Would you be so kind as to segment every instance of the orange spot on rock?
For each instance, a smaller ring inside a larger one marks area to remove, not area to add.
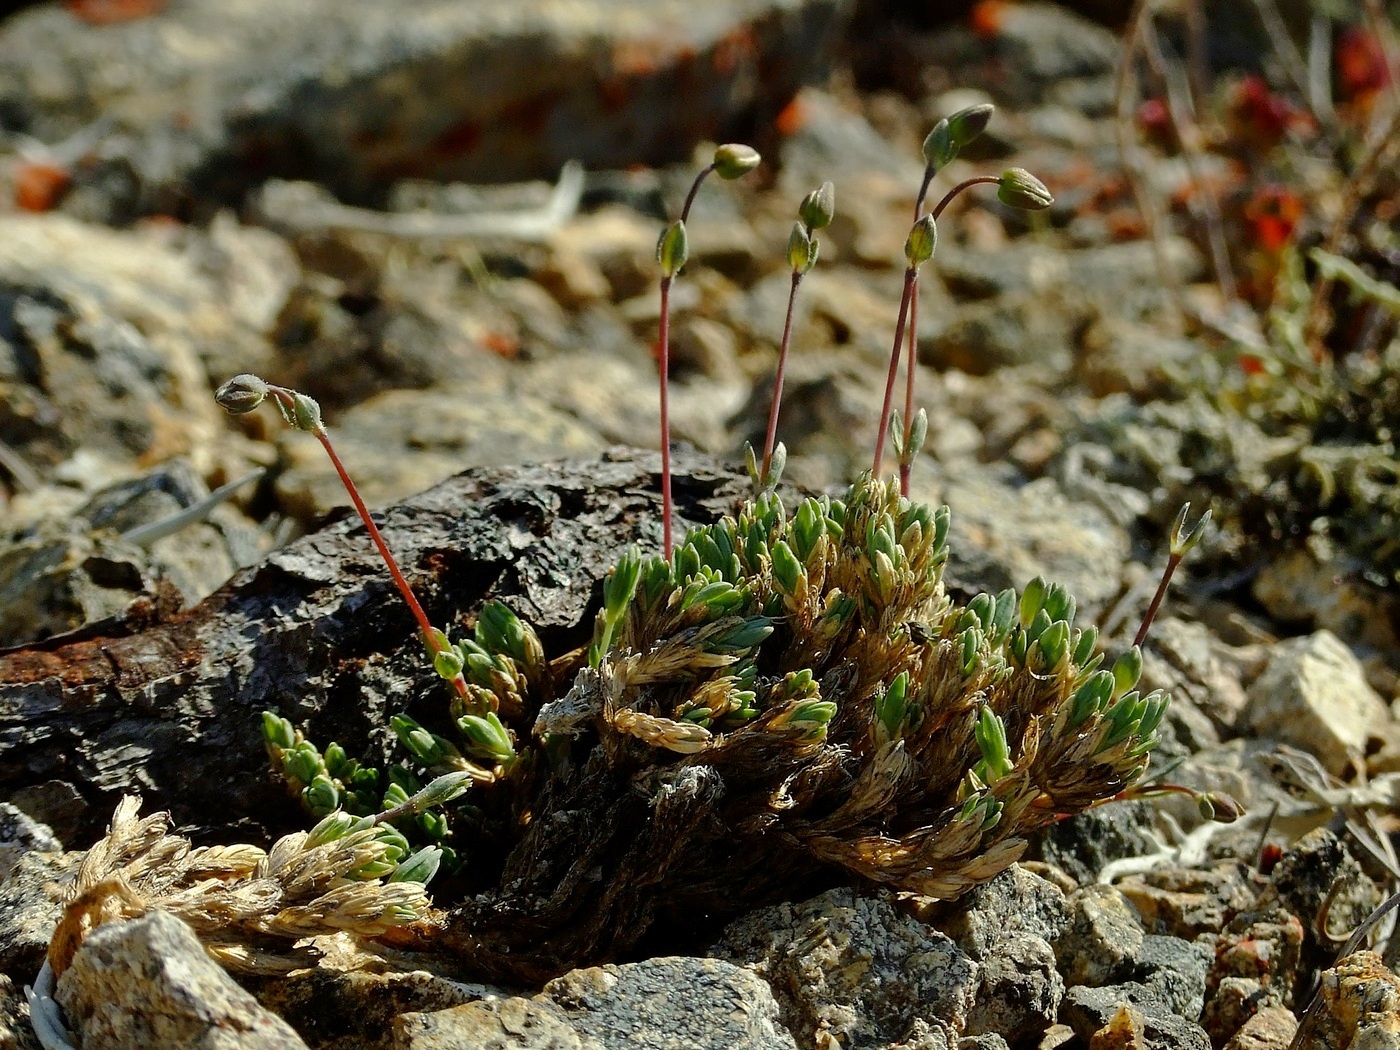
[[[497,332],[486,332],[480,338],[480,344],[486,349],[506,359],[513,359],[518,356],[521,348],[519,339],[509,334]]]
[[[66,0],[65,6],[70,13],[85,22],[95,25],[105,25],[140,19],[159,13],[166,5],[167,0]]]
[[[1000,33],[1007,8],[1006,0],[980,0],[969,12],[969,24],[975,34],[983,39],[992,39]]]
[[[775,127],[778,133],[783,136],[790,136],[795,134],[804,127],[807,119],[806,108],[798,98],[793,98],[778,114],[775,121]]]

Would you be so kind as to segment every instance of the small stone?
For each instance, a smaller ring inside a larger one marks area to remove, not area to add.
[[[1142,1018],[1142,1050],[1209,1050],[1211,1043],[1205,1031],[1196,1024],[1176,1015],[1159,999],[1138,983],[1124,983],[1097,988],[1079,986],[1068,989],[1062,1004],[1060,1019],[1071,1026],[1079,1037],[1086,1041],[1111,1021],[1115,1014],[1125,1006],[1134,1007]]]
[[[1305,943],[1312,951],[1325,947],[1318,944],[1313,925],[1327,903],[1327,928],[1332,931],[1350,931],[1360,924],[1380,902],[1382,895],[1339,837],[1324,826],[1307,833],[1285,852],[1272,869],[1270,887],[1260,902],[1267,904],[1271,895],[1300,920],[1307,933]]]
[[[1244,882],[1235,866],[1229,865],[1213,870],[1201,871],[1185,868],[1165,868],[1122,879],[1117,886],[1136,910],[1145,928],[1152,932],[1190,940],[1203,933],[1214,934],[1223,927],[1229,915],[1252,904],[1255,894]]]
[[[1281,1008],[1283,990],[1255,978],[1240,976],[1227,976],[1213,982],[1200,1017],[1201,1023],[1215,1044],[1219,1044],[1231,1038],[1241,1030],[1260,1009]]]
[[[975,887],[959,899],[951,915],[935,924],[976,961],[988,959],[999,951],[1001,940],[1016,934],[1026,934],[1054,944],[1062,934],[1070,918],[1064,892],[1053,884],[1019,865],[1014,864],[989,881]]]
[[[1025,933],[1012,933],[998,942],[995,954],[981,963],[981,983],[974,1006],[968,1015],[966,1031],[970,1034],[994,1033],[1018,1045],[1045,1032],[1055,1020],[1065,987],[1064,979],[1057,970],[1054,949],[1040,937]]]
[[[1152,807],[1143,801],[1092,808],[1054,825],[1043,836],[1038,845],[1040,860],[1056,864],[1080,884],[1093,883],[1104,866],[1112,861],[1154,853],[1158,848],[1153,829],[1155,816]]]
[[[1071,894],[1068,900],[1070,919],[1068,927],[1055,944],[1056,955],[1067,984],[1099,986],[1126,977],[1138,963],[1144,940],[1142,924],[1125,896],[1112,886],[1092,883]]]
[[[1154,993],[1175,1012],[1184,1017],[1193,1018],[1200,1016],[1205,994],[1207,975],[1213,960],[1213,953],[1209,944],[1173,936],[1149,934],[1143,938],[1143,945],[1132,977]]]
[[[63,846],[48,826],[32,819],[27,813],[6,801],[0,804],[0,885],[4,882],[24,854],[31,852],[53,853],[62,851]]]
[[[978,966],[949,938],[897,910],[887,898],[862,896],[850,889],[836,889],[802,903],[776,905],[758,911],[730,925],[711,953],[751,967],[771,984],[797,1039],[805,1044],[833,1037],[843,1046],[880,1045],[903,1038],[916,1018],[938,1021],[963,1031],[978,983]]]
[[[1300,1045],[1310,1047],[1350,1047],[1369,1050],[1393,1050],[1400,1045],[1400,978],[1387,967],[1380,956],[1370,951],[1358,951],[1321,975],[1318,1006],[1303,1019]]]
[[[415,1011],[402,1014],[394,1020],[392,1050],[458,1050],[465,1047],[508,1047],[512,1050],[600,1050],[599,1044],[591,1041],[586,1045],[560,1009],[551,1003],[518,998],[474,1002],[447,1009],[430,1012]]]
[[[1223,1045],[1223,1050],[1288,1050],[1297,1031],[1298,1023],[1292,1012],[1280,1006],[1265,1006],[1254,1015]]]
[[[1316,755],[1330,772],[1340,775],[1362,762],[1370,727],[1383,724],[1390,718],[1388,707],[1368,683],[1363,668],[1348,648],[1331,632],[1323,630],[1306,637],[1278,643],[1263,673],[1248,689],[1248,704],[1242,713],[1241,727],[1292,745]]]
[[[154,912],[137,920],[105,924],[88,935],[69,969],[58,979],[55,998],[63,1008],[71,1025],[81,1033],[83,1050],[125,1050],[139,1046],[197,1050],[293,1050],[307,1046],[286,1022],[261,1007],[253,996],[238,986],[208,955],[189,926],[170,913]]]

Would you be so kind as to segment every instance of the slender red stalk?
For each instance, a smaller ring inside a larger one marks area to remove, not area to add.
[[[906,269],[903,289],[884,396],[872,470],[873,475],[878,476],[883,455],[886,433],[888,429],[894,387],[897,375],[910,299],[917,280],[917,271],[913,266]]]
[[[669,561],[672,555],[672,507],[670,453],[670,434],[668,388],[669,364],[669,295],[672,278],[663,276],[660,285],[661,301],[659,327],[660,411],[661,443],[661,484],[663,527],[663,555]]]
[[[906,383],[904,416],[903,451],[900,456],[899,471],[901,494],[907,497],[909,493],[912,458],[910,451],[913,424],[915,380],[917,357],[917,312],[919,293],[918,281],[916,277],[910,294],[906,364]]]
[[[763,460],[760,472],[760,485],[767,482],[775,443],[781,398],[784,384],[786,363],[789,349],[796,296],[803,274],[795,269],[792,275],[790,293],[776,370],[773,396],[768,419]]]
[[[962,192],[976,185],[983,184],[1000,184],[1000,179],[993,176],[976,176],[963,181],[948,191],[934,210],[932,214],[935,222],[940,218],[943,212],[953,199]]]
[[[1171,579],[1184,554],[1172,553],[1169,558],[1153,598],[1146,612],[1133,642],[1133,646],[1141,646],[1146,638],[1150,627],[1157,613],[1167,591]]]

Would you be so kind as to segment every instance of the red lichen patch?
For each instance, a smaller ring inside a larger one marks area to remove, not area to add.
[[[1275,253],[1281,251],[1291,240],[1299,222],[1304,215],[1304,203],[1301,197],[1286,187],[1274,185],[1259,188],[1246,203],[1243,210],[1244,217],[1249,226],[1253,243],[1266,252]]]
[[[1335,47],[1335,63],[1340,100],[1348,102],[1367,103],[1390,83],[1390,73],[1383,46],[1373,33],[1361,28],[1349,27],[1339,33]]]
[[[107,25],[140,19],[159,13],[166,5],[167,0],[66,0],[65,6],[70,13],[85,22],[95,25]]]
[[[1245,77],[1234,90],[1230,103],[1230,117],[1236,137],[1246,144],[1259,148],[1269,148],[1277,144],[1290,132],[1303,130],[1313,125],[1310,116],[1286,97],[1271,90],[1265,81],[1256,74]]]
[[[66,168],[50,162],[34,160],[20,161],[14,171],[14,204],[21,210],[31,212],[45,212],[55,208],[71,183],[71,175]]]

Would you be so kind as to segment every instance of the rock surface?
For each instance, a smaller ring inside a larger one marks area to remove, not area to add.
[[[207,954],[191,929],[176,917],[156,911],[140,919],[106,924],[89,934],[71,966],[59,979],[55,997],[78,1032],[85,1050],[125,1050],[137,1046],[159,1046],[179,1050],[305,1050],[306,1045],[288,1024],[261,1007],[253,996],[239,987]]]

